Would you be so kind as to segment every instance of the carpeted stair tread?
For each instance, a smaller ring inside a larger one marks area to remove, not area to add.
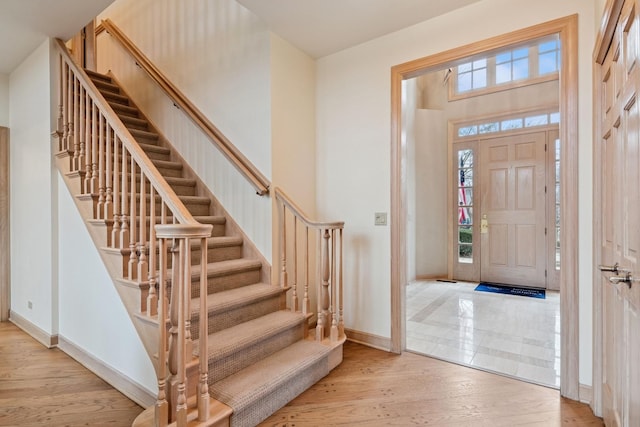
[[[131,116],[138,117],[139,113],[138,109],[134,107],[126,105],[121,104],[107,100],[108,103],[117,114],[120,115],[122,114]]]
[[[226,218],[223,216],[210,215],[206,216],[200,215],[193,215],[193,218],[200,223],[203,224],[222,225],[226,223]]]
[[[207,243],[208,249],[238,246],[243,244],[243,241],[241,237],[233,236],[220,236],[218,237],[209,237]],[[192,249],[200,249],[200,241],[197,239],[192,239],[190,242]]]
[[[230,274],[250,270],[260,269],[263,266],[259,260],[242,258],[241,259],[231,260],[209,263],[207,267],[208,277],[213,277]],[[200,272],[200,266],[192,267],[192,275],[196,275],[199,276]]]
[[[85,69],[85,71],[87,74],[92,80],[97,79],[111,83],[112,81],[111,77],[108,76],[94,71],[93,70]]]
[[[95,78],[96,79],[92,79],[92,80],[95,85],[100,91],[104,91],[112,93],[120,93],[120,88],[116,85],[114,84],[101,79]]]
[[[156,132],[148,131],[137,129],[129,129],[130,133],[135,137],[137,138],[137,137],[148,140],[156,140],[160,137],[159,136]]]
[[[171,151],[170,149],[162,146],[152,144],[138,143],[141,148],[146,152],[152,152],[160,154],[164,154],[168,155],[172,152]]]
[[[181,170],[183,167],[182,163],[178,162],[161,160],[153,159],[151,159],[151,162],[158,168],[172,169],[177,170]]]
[[[294,313],[289,311],[281,310],[234,326],[209,335],[208,340],[208,360],[225,358],[269,337],[292,328],[302,323],[306,319],[304,315],[300,313]],[[194,341],[194,354],[197,356],[199,352],[199,346]]]
[[[148,128],[149,124],[147,120],[136,117],[128,116],[121,116],[120,118],[124,124],[128,127],[130,126]]]
[[[320,378],[328,373],[328,366],[317,366],[313,369],[314,365],[323,364],[329,353],[331,348],[313,341],[301,340],[228,377],[213,384],[209,387],[211,396],[234,409],[234,415],[241,415],[242,411],[253,405],[259,410],[262,405],[256,405],[257,401],[272,400],[271,404],[280,407],[287,403],[289,399],[299,395],[307,387],[297,385],[297,390],[290,386],[297,374],[308,375],[307,371],[314,370]],[[242,414],[244,419],[250,418],[253,422],[258,422],[270,415],[269,409],[265,409],[266,414]],[[272,402],[284,390],[291,395],[286,397],[282,403]],[[240,425],[246,424],[239,421]]]
[[[207,295],[207,301],[208,313],[221,313],[244,305],[280,294],[283,290],[282,288],[262,283],[258,283],[234,289],[219,292]],[[200,297],[195,297],[191,301],[192,316],[199,314]]]

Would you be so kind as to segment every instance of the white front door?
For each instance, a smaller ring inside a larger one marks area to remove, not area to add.
[[[532,133],[495,138],[480,142],[481,214],[481,280],[484,281],[545,288],[546,284],[546,169],[546,132]]]

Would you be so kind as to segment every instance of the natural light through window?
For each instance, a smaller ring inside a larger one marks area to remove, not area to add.
[[[538,127],[558,124],[560,120],[560,115],[558,112],[544,113],[537,112],[518,117],[512,117],[498,121],[493,120],[485,122],[461,125],[457,129],[457,136],[460,138],[503,132],[520,129]]]
[[[476,92],[482,93],[505,89],[515,85],[530,84],[556,78],[561,65],[561,47],[558,35],[543,38],[526,45],[508,49],[484,58],[476,58],[475,60],[458,65],[454,70],[450,95],[454,98],[459,97],[473,96]]]

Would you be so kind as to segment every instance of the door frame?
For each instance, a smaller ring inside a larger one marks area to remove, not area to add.
[[[9,197],[10,193],[9,188],[9,129],[5,127],[0,127],[0,321],[7,321],[9,317],[10,303],[10,243],[9,220],[9,205],[10,201]]]
[[[563,265],[561,272],[561,395],[574,400],[579,400],[578,273],[578,222],[570,219],[578,218],[578,18],[576,14],[530,27],[394,66],[391,69],[391,259],[391,352],[402,353],[406,344],[405,319],[405,292],[407,273],[407,256],[405,247],[407,210],[406,173],[407,148],[402,143],[402,82],[439,66],[506,46],[558,33],[562,44],[562,71],[560,75],[560,110],[561,116],[560,137],[564,143],[561,158],[561,203],[564,208],[561,213],[561,227],[562,231],[561,254]]]
[[[615,34],[616,27],[622,11],[624,0],[608,0],[603,13],[602,23],[596,39],[593,54],[593,89],[594,117],[592,145],[593,161],[593,204],[592,208],[593,222],[593,309],[592,313],[593,323],[593,338],[592,396],[591,407],[595,415],[602,416],[603,406],[603,390],[602,386],[603,374],[603,353],[604,349],[603,336],[603,315],[602,306],[603,292],[601,286],[601,272],[598,268],[602,258],[601,246],[602,242],[601,228],[602,224],[602,213],[599,209],[603,194],[600,181],[602,153],[601,145],[602,139],[602,123],[603,112],[601,107],[602,87],[599,83],[602,79],[602,69],[601,69]]]

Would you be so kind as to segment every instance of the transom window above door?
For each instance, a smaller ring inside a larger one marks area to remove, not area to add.
[[[528,112],[524,114],[506,116],[501,118],[494,118],[487,120],[455,125],[455,134],[457,138],[474,137],[480,135],[484,135],[517,130],[555,125],[559,124],[560,120],[560,114],[556,111],[544,111]]]
[[[484,57],[477,57],[471,61],[462,63],[451,69],[451,73],[453,78],[449,79],[449,99],[454,100],[509,89],[516,87],[557,79],[561,61],[561,49],[558,34],[535,40],[527,44],[508,48]]]

